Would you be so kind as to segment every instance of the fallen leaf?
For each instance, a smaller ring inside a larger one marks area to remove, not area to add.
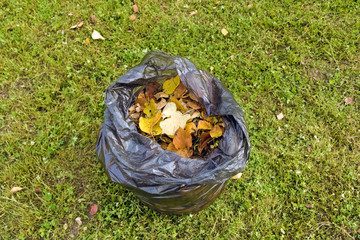
[[[136,15],[131,15],[130,18],[130,20],[135,20],[136,19]]]
[[[214,67],[212,65],[210,68],[210,71],[213,71],[214,69]]]
[[[145,88],[145,95],[149,97],[149,98],[153,98],[154,96],[155,91],[157,91],[157,90],[160,86],[160,84],[158,82],[154,81],[155,82],[148,83]]]
[[[249,4],[248,7],[249,8],[253,7],[253,4]]]
[[[79,23],[75,25],[70,27],[70,29],[72,29],[81,28],[84,23],[83,22],[79,22]]]
[[[218,4],[222,1],[218,1],[214,4]]]
[[[138,8],[136,4],[134,4],[133,7],[134,12],[138,12]]]
[[[228,33],[228,32],[224,27],[222,30],[221,28],[221,32],[225,37]]]
[[[170,100],[170,102],[172,102],[176,104],[177,109],[181,110],[182,111],[186,111],[187,109],[179,100],[173,97],[171,97]]]
[[[193,109],[198,110],[202,108],[200,104],[194,101],[188,101],[186,102],[187,106],[188,106]]]
[[[197,98],[191,93],[189,95],[190,99],[191,99],[196,102],[198,102]]]
[[[41,193],[41,189],[39,188],[37,188],[33,191],[36,193]]]
[[[311,209],[313,209],[315,207],[311,204],[307,203],[306,205],[305,203],[306,208]]]
[[[284,117],[283,113],[281,113],[277,115],[277,119],[280,120],[284,118]]]
[[[89,214],[93,216],[95,213],[96,215],[97,210],[98,212],[98,207],[95,203],[94,205],[92,205],[90,209]]]
[[[151,118],[148,118],[140,117],[139,122],[139,126],[142,131],[149,134],[154,135],[158,135],[162,133],[162,129],[159,123],[160,120],[162,115],[160,111],[158,114]],[[162,123],[161,121],[160,123]]]
[[[308,146],[307,149],[308,152],[311,152],[311,146]]]
[[[165,81],[163,85],[163,89],[166,94],[172,94],[178,86],[180,84],[180,80],[179,76],[177,76],[175,77]]]
[[[190,158],[193,154],[193,150],[189,149],[180,149],[175,152],[182,157],[186,158]]]
[[[157,103],[156,104],[156,108],[157,110],[161,110],[167,103],[167,101],[163,98]]]
[[[201,116],[200,112],[196,111],[195,112],[191,114],[191,119],[193,119]]]
[[[135,110],[138,114],[142,109],[142,108],[140,104],[138,103],[136,103],[135,106]]]
[[[100,39],[105,40],[105,38],[103,38],[99,32],[95,30],[94,30],[92,34],[92,39],[97,40],[95,39]]]
[[[149,103],[145,103],[145,106],[143,110],[144,114],[148,115],[146,116],[150,118],[154,116],[156,116],[154,115],[158,112],[157,111],[154,99],[151,99]]]
[[[172,142],[167,146],[166,150],[176,152],[177,150]]]
[[[72,16],[73,16],[73,13],[70,13],[67,15]]]
[[[180,127],[185,129],[186,123],[191,117],[189,114],[182,114],[181,112],[177,111],[176,110],[176,104],[172,102],[169,102],[164,108],[162,114],[163,118],[168,118],[161,122],[160,121],[160,126],[163,134],[167,134],[169,136],[174,136],[176,130]]]
[[[186,89],[184,85],[180,82],[180,83],[173,93],[175,98],[179,98],[183,97],[183,96],[187,89]]]
[[[212,129],[211,124],[209,122],[204,120],[201,120],[198,122],[197,129],[210,130]]]
[[[82,224],[81,218],[79,217],[78,216],[75,220],[80,227]]]
[[[139,121],[138,120],[140,117],[140,113],[138,112],[136,113],[134,113],[130,114],[131,118],[135,121]]]
[[[199,143],[198,149],[199,153],[201,153],[205,147],[206,147],[208,142],[212,140],[212,139],[209,132],[203,132],[200,136],[200,145]]]
[[[218,123],[217,125],[216,125],[212,128],[210,132],[210,136],[213,138],[217,138],[222,136],[223,134],[223,130]]]
[[[346,98],[345,99],[345,103],[350,104],[356,103],[355,102],[352,98],[348,97]]]
[[[19,191],[23,189],[22,187],[14,187],[9,191],[12,193]]]
[[[169,95],[163,92],[159,92],[154,95],[154,96],[156,99],[163,98],[168,98],[169,96]]]
[[[176,131],[173,139],[173,143],[175,147],[175,148],[179,149],[190,148],[192,145],[192,138],[191,133],[180,127]]]
[[[95,24],[95,20],[96,16],[94,15],[92,15],[91,18],[91,23],[94,24]]]
[[[242,174],[243,173],[239,173],[237,174],[230,179],[237,179],[241,178]]]
[[[90,43],[89,37],[88,39],[87,37],[85,41],[86,45],[89,45]]]
[[[194,122],[188,122],[185,127],[185,131],[189,132],[191,134],[196,132],[197,130],[197,128]]]

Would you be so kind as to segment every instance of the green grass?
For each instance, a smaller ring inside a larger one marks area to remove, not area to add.
[[[360,97],[360,2],[333,0],[329,1],[227,1],[181,0],[161,1],[137,0],[139,12],[135,21],[128,20],[132,12],[132,1],[86,1],[2,0],[0,4],[0,204],[1,238],[8,239],[169,239],[173,238],[192,239],[304,239],[355,239],[360,237]],[[210,71],[225,83],[244,110],[252,145],[252,152],[249,163],[240,180],[230,182],[221,197],[207,209],[195,214],[183,216],[168,216],[151,210],[140,202],[131,192],[109,181],[96,157],[94,149],[104,110],[103,93],[110,84],[139,62],[147,51],[157,50],[188,58],[200,68]],[[91,33],[96,28],[107,40],[91,40]],[[89,207],[95,203],[99,206],[98,214],[88,217]],[[83,27],[74,31],[68,28],[84,20]],[[347,96],[353,98],[357,103],[347,105],[344,101]],[[24,188],[15,194],[9,192],[14,185]],[[91,14],[96,14],[96,26],[90,23]],[[221,34],[222,27],[230,31],[226,37]],[[79,216],[83,223],[79,228],[75,220]],[[285,116],[281,121],[275,117],[282,112]],[[90,37],[90,45],[84,43]],[[41,193],[34,193],[37,187]]]

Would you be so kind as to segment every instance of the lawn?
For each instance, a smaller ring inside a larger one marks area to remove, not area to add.
[[[132,0],[85,1],[1,0],[0,5],[0,221],[0,238],[7,239],[275,239],[360,239],[360,3],[356,1],[331,0],[327,1],[274,1],[176,0],[162,1],[136,0],[139,11],[134,13]],[[241,179],[230,181],[221,196],[208,208],[198,213],[182,216],[161,214],[142,204],[131,192],[109,180],[95,154],[97,135],[104,116],[103,93],[110,84],[140,62],[145,53],[154,50],[189,58],[199,68],[209,71],[227,86],[243,109],[248,126],[252,148],[250,159]],[[106,40],[93,40],[90,35],[96,29]],[[96,203],[99,211],[91,217],[89,210]],[[84,23],[79,29],[69,29],[80,22]],[[22,187],[21,191],[9,192],[13,187]],[[221,29],[227,29],[228,35],[222,34]],[[75,222],[78,216],[83,224]],[[90,20],[95,14],[95,24]],[[137,17],[133,20],[129,18],[133,14]]]

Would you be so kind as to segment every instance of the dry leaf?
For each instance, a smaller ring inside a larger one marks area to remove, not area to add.
[[[22,187],[14,187],[9,191],[12,193],[19,191],[23,189]]]
[[[163,134],[167,134],[169,136],[174,136],[176,130],[180,127],[185,129],[186,123],[190,118],[190,114],[182,114],[181,112],[177,111],[176,110],[176,104],[172,102],[169,102],[164,108],[164,109],[162,114],[163,118],[169,117],[160,123],[160,125]]]
[[[163,89],[166,94],[172,94],[178,86],[180,84],[180,80],[179,76],[177,76],[175,77],[165,81],[163,85]]]
[[[134,4],[133,7],[134,12],[138,12],[138,8],[136,4]]]
[[[180,127],[180,129],[179,127],[175,133],[173,140],[173,145],[174,143],[175,148],[179,149],[190,148],[192,145],[192,138],[191,133],[187,131]]]
[[[140,113],[138,112],[136,113],[134,113],[130,114],[131,118],[135,121],[139,121],[138,120],[140,116]]]
[[[84,23],[83,22],[79,22],[79,23],[75,25],[70,27],[70,29],[72,29],[81,28]]]
[[[190,99],[191,99],[196,102],[198,102],[197,98],[191,93],[189,93],[189,95]]]
[[[160,112],[151,118],[148,118],[140,117],[139,122],[139,126],[142,131],[149,134],[154,135],[158,135],[162,133],[162,130],[160,126],[159,122],[161,118],[161,112]]]
[[[214,67],[212,65],[210,68],[210,71],[213,71],[214,69]]]
[[[170,100],[170,102],[172,102],[176,104],[177,109],[181,110],[182,111],[186,111],[187,109],[179,100],[173,97],[171,97]]]
[[[185,127],[185,131],[189,132],[191,134],[196,132],[197,130],[197,128],[194,122],[188,122]]]
[[[172,141],[167,147],[166,150],[171,151],[172,151],[176,152],[177,150],[174,145]]]
[[[86,45],[89,45],[90,43],[89,37],[88,39],[87,37],[85,41]]]
[[[355,102],[352,98],[348,97],[345,99],[345,103],[350,104],[356,103]]]
[[[145,95],[150,98],[153,98],[154,96],[155,91],[157,91],[157,90],[160,86],[160,84],[159,83],[155,81],[155,82],[148,83],[145,88]]]
[[[210,132],[210,136],[213,138],[217,138],[222,136],[223,134],[223,130],[219,125],[218,123],[217,125],[216,125],[212,128]]]
[[[175,152],[182,157],[186,158],[190,158],[193,154],[193,150],[189,149],[180,149]]]
[[[186,105],[187,103],[187,107],[188,106],[193,109],[198,110],[202,108],[199,103],[198,103],[194,101],[187,101]]]
[[[311,209],[313,209],[315,207],[311,204],[307,203],[306,205],[305,203],[306,208]]]
[[[281,113],[277,115],[277,119],[280,120],[284,118],[284,117],[283,113]]]
[[[222,1],[218,1],[214,4],[218,4]]]
[[[311,152],[311,146],[308,146],[307,149],[308,152]]]
[[[158,104],[157,102],[156,104],[156,108],[157,110],[161,110],[167,103],[167,102],[163,97],[160,102],[159,100]]]
[[[92,34],[92,39],[97,40],[95,39],[100,39],[104,40],[106,39],[102,37],[100,33],[95,30],[94,30]]]
[[[157,111],[154,99],[151,99],[149,103],[145,103],[145,109],[144,107],[143,111],[145,115],[146,113],[147,117],[152,118],[150,117],[156,116],[154,115],[158,112]]]
[[[225,37],[228,33],[228,32],[224,27],[222,30],[221,28],[221,32]]]
[[[198,147],[198,151],[201,153],[205,147],[206,147],[208,142],[212,140],[212,139],[209,132],[203,132],[200,136],[200,143]]]
[[[195,112],[191,114],[191,119],[195,119],[194,118],[200,117],[200,112],[196,111]]]
[[[175,98],[179,98],[183,97],[183,96],[187,89],[186,89],[184,85],[180,82],[179,86],[175,89],[174,93],[173,93]]]
[[[241,178],[242,174],[243,173],[239,173],[237,174],[230,179],[237,179]]]
[[[91,18],[91,23],[94,24],[95,24],[95,17],[96,19],[95,15],[92,15]]]
[[[96,214],[97,210],[98,212],[98,207],[95,203],[94,205],[92,205],[90,209],[89,214],[92,215]]]
[[[169,96],[169,95],[163,92],[159,92],[154,95],[154,96],[156,99],[163,98],[168,98]]]
[[[211,124],[209,122],[204,120],[201,120],[198,122],[197,129],[210,130],[212,129]]]
[[[249,8],[253,7],[253,4],[249,4],[248,7]]]
[[[131,15],[130,18],[130,20],[135,20],[136,19],[136,15]]]

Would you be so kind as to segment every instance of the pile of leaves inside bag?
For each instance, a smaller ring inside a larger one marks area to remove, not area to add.
[[[250,142],[243,113],[241,108],[220,80],[216,78],[206,71],[200,70],[186,58],[173,56],[160,52],[151,52],[146,54],[139,65],[131,69],[108,87],[105,93],[105,108],[104,120],[100,130],[96,148],[97,155],[110,179],[133,192],[140,200],[152,208],[167,213],[181,214],[196,212],[209,206],[221,193],[229,179],[243,171],[249,159],[250,153]]]
[[[181,82],[178,75],[165,81],[162,85],[157,82],[151,82],[140,92],[135,100],[135,104],[129,108],[129,112],[137,127],[140,133],[152,139],[160,144],[163,149],[178,153],[180,156],[188,158],[203,157],[210,151],[218,146],[221,137],[224,131],[224,124],[221,117],[211,117],[207,116],[206,109],[198,101],[185,87]]]

